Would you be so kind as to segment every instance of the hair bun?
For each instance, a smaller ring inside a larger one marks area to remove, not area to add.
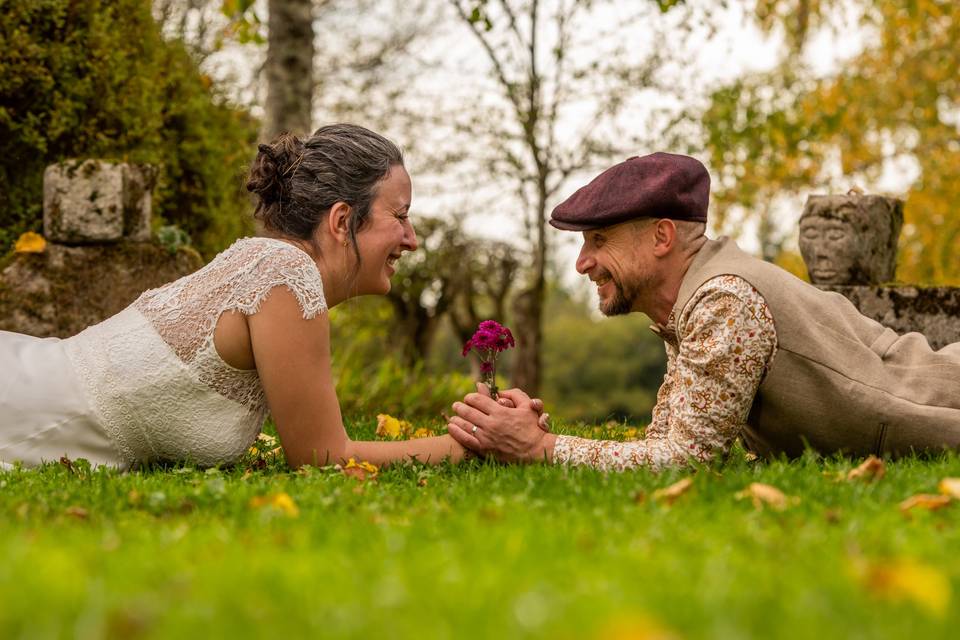
[[[302,154],[304,144],[295,136],[288,133],[282,133],[269,144],[258,144],[258,154],[251,168],[250,173],[246,186],[247,190],[258,195],[264,205],[282,200],[284,192],[284,185],[288,183],[291,170]]]

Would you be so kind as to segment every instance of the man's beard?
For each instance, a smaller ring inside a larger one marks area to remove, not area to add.
[[[618,280],[615,279],[608,273],[616,289],[614,296],[608,302],[600,301],[599,306],[599,310],[606,316],[624,315],[631,312],[636,296],[636,289],[625,290]]]

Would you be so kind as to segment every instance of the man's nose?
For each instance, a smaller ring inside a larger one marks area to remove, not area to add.
[[[586,247],[585,245],[581,247],[576,263],[577,272],[583,275],[587,274],[591,268],[595,265],[595,259],[586,251]]]

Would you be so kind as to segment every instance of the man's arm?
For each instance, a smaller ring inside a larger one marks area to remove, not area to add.
[[[686,463],[692,459],[706,462],[728,449],[744,423],[766,368],[770,363],[776,348],[776,335],[772,318],[760,294],[741,278],[726,276],[710,281],[695,294],[690,313],[679,321],[680,347],[671,359],[667,377],[659,393],[653,421],[644,439],[636,442],[601,441],[568,436],[556,436],[547,442],[534,438],[523,415],[483,415],[485,406],[478,406],[469,395],[465,400],[466,408],[455,408],[461,421],[450,425],[450,434],[465,446],[499,454],[499,442],[510,442],[511,456],[537,454],[537,459],[566,464],[584,464],[606,470],[621,470],[641,465],[657,468]],[[473,443],[464,439],[474,424],[479,426]],[[529,454],[515,447],[529,446]]]

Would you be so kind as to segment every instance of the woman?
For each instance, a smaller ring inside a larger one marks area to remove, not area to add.
[[[246,187],[259,198],[255,214],[269,237],[240,239],[195,273],[143,294],[122,312],[66,340],[36,338],[0,331],[0,467],[19,461],[27,467],[65,456],[122,468],[159,459],[183,460],[206,466],[235,461],[255,439],[270,408],[289,465],[340,463],[352,457],[380,464],[409,458],[431,463],[462,458],[465,450],[448,436],[393,442],[356,442],[349,439],[343,426],[331,372],[329,309],[351,297],[388,292],[397,259],[418,246],[409,215],[411,184],[399,148],[383,137],[362,127],[342,124],[324,127],[304,141],[288,134],[260,147]]]

